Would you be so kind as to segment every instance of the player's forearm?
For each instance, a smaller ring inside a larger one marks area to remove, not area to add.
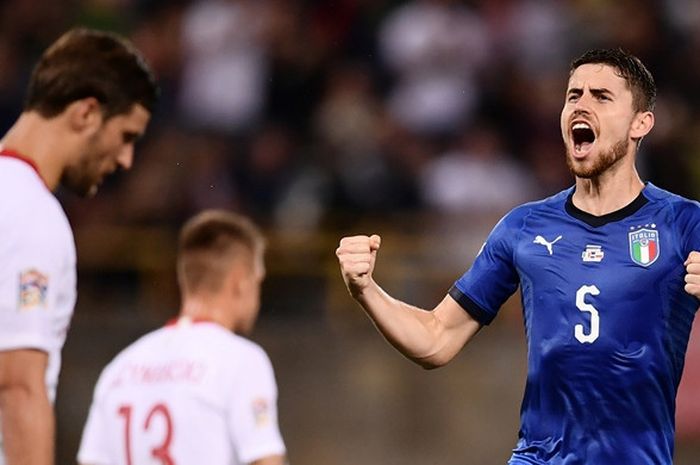
[[[44,384],[35,387],[19,386],[8,386],[0,389],[0,405],[3,445],[7,465],[52,465],[54,461],[54,435],[55,427],[53,409],[47,396]]]
[[[284,455],[276,455],[272,456],[268,456],[257,460],[250,463],[249,465],[287,465],[288,463]]]
[[[387,293],[377,283],[373,282],[360,293],[354,297],[362,307],[388,342],[408,358],[426,368],[434,368],[445,364],[452,357],[445,357],[442,352],[444,331],[439,321],[433,313],[408,304],[394,298]]]

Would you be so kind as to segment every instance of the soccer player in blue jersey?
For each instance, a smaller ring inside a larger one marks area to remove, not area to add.
[[[549,198],[514,208],[495,226],[473,264],[432,311],[426,311],[394,299],[379,287],[372,276],[380,243],[379,235],[343,237],[336,252],[348,289],[391,344],[409,358],[428,369],[448,363],[477,332],[495,318],[501,305],[520,286],[528,349],[528,376],[522,405],[519,438],[508,463],[512,465],[671,465],[673,456],[675,395],[682,373],[687,342],[700,295],[700,205],[640,180],[634,160],[641,141],[654,125],[655,84],[650,73],[638,59],[619,49],[591,51],[573,61],[561,117],[561,129],[568,163],[576,185]]]

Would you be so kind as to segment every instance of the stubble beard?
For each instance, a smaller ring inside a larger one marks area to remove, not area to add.
[[[88,143],[81,158],[74,164],[65,167],[61,179],[61,185],[81,197],[86,198],[92,197],[97,193],[98,185],[102,178],[99,172],[99,164],[101,157],[98,146],[98,136],[96,133]]]
[[[91,173],[91,168],[88,164],[83,162],[77,165],[69,166],[65,168],[61,178],[61,185],[81,197],[86,198],[94,196],[97,191],[97,182],[95,178]]]
[[[573,155],[570,148],[567,147],[567,153],[566,160],[570,171],[577,177],[587,179],[592,179],[598,177],[611,168],[624,158],[627,153],[629,146],[629,141],[625,139],[614,144],[610,150],[602,151],[592,165],[588,167],[582,166],[576,166],[573,160]]]

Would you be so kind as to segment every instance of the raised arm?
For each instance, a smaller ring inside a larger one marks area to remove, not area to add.
[[[344,281],[352,297],[360,304],[377,328],[392,345],[408,358],[426,368],[436,368],[449,362],[459,351],[480,329],[480,324],[465,311],[449,294],[433,309],[429,311],[410,305],[394,298],[384,291],[374,280],[372,276],[381,239],[378,235],[344,237],[336,251]]]

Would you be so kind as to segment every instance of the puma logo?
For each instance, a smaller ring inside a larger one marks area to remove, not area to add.
[[[533,243],[545,246],[549,252],[549,256],[553,254],[553,245],[563,237],[560,235],[550,242],[546,240],[543,236],[539,235],[537,235],[533,242]]]

